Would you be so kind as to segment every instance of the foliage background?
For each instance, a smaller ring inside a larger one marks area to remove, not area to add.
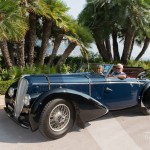
[[[2,69],[0,75],[0,94],[5,94],[5,93],[7,89],[10,85],[11,84],[17,80],[22,76],[20,75],[27,74],[47,74],[64,73],[69,73],[76,72],[77,70],[82,64],[87,63],[82,56],[77,56],[79,57],[68,57],[65,64],[61,65],[60,69],[59,70],[55,67],[54,66],[50,67],[48,65],[38,66],[40,65],[27,66],[22,68],[18,67],[13,67],[10,69]],[[126,66],[137,67],[143,67],[148,73],[147,78],[150,78],[150,61],[138,61],[130,60]],[[103,62],[101,57],[97,56],[91,54],[88,61],[90,63],[103,63],[101,64],[105,63]],[[57,56],[54,61],[54,62],[58,60],[61,56]],[[113,63],[116,64],[117,64],[117,62]]]

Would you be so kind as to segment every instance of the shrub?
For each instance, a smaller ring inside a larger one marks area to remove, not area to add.
[[[0,95],[4,95],[9,86],[13,83],[14,83],[14,80],[10,80],[6,81],[0,81]]]
[[[22,75],[27,74],[52,74],[57,73],[57,71],[55,67],[50,67],[46,65],[40,66],[33,65],[33,66],[26,65],[26,67],[19,67],[15,66],[10,69],[3,69],[0,74],[0,80],[5,81],[10,80],[14,80],[19,79]]]

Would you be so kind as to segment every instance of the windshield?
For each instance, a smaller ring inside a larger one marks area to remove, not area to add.
[[[111,64],[107,64],[93,63],[87,63],[89,64],[85,64],[81,67],[80,68],[77,72],[86,72],[95,73],[96,75],[96,70],[98,66],[102,66],[103,69],[102,74],[106,77],[107,77],[113,67],[113,65]]]

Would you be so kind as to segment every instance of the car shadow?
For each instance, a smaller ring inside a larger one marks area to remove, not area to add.
[[[11,143],[36,143],[49,141],[50,140],[43,136],[42,136],[40,132],[38,131],[33,132],[29,129],[26,129],[21,127],[12,121],[7,115],[3,109],[0,109],[0,142]]]
[[[51,140],[43,136],[38,130],[34,132],[33,133],[30,129],[26,129],[18,125],[12,120],[10,119],[2,108],[0,108],[0,144],[1,142],[4,143],[38,143],[47,142],[51,141],[56,142],[55,140]],[[70,132],[79,132],[83,129],[80,128],[76,125],[75,124]]]
[[[107,114],[101,117],[96,119],[97,121],[102,120],[115,118],[120,117],[132,117],[141,116],[145,116],[140,111],[138,107],[139,106],[135,106],[133,107],[120,110],[109,111]]]
[[[21,127],[12,121],[7,115],[3,109],[0,109],[0,142],[7,143],[36,143],[43,142],[52,141],[54,140],[50,140],[43,136],[41,134],[39,131],[32,132],[30,129],[26,129]],[[143,116],[141,112],[139,111],[138,107],[133,107],[129,109],[127,109],[116,111],[111,111],[107,114],[102,117],[99,118],[93,121],[98,121],[108,119],[116,118],[121,116],[134,117],[139,116]],[[83,132],[80,130],[83,130],[76,125],[74,125],[73,130],[72,128],[71,132]],[[85,124],[85,127],[87,127],[91,125],[90,122]]]
[[[139,106],[135,106],[133,107],[120,110],[110,111],[105,115],[101,117],[94,120],[93,121],[101,121],[103,120],[116,118],[121,117],[129,117],[127,118],[132,117],[141,116],[145,117],[144,116],[140,111],[138,107]],[[76,132],[80,132],[81,129],[77,126],[74,126],[73,130],[71,131]],[[88,121],[85,125],[85,128],[92,125],[91,124],[90,122],[92,122],[91,120],[89,123]]]

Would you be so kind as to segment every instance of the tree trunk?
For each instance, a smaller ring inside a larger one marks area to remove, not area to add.
[[[109,58],[110,62],[109,60],[110,63],[112,60],[111,46],[109,37],[105,39],[105,42],[106,48]]]
[[[29,61],[29,42],[30,44],[29,37],[29,30],[28,30],[25,36],[25,50],[24,48],[25,58],[28,63]]]
[[[18,66],[23,67],[25,66],[25,60],[24,53],[24,49],[25,43],[23,39],[22,41],[18,42],[17,45],[17,62]]]
[[[48,65],[51,66],[53,62],[53,61],[55,58],[58,50],[63,38],[63,34],[59,34],[61,35],[58,35],[58,38],[57,36],[54,42],[54,46],[52,52],[51,56],[50,54]]]
[[[94,30],[93,33],[95,34],[93,34],[97,47],[99,52],[102,57],[104,62],[110,62],[111,61],[110,59],[109,52],[111,51],[108,52],[104,43],[104,40],[100,37],[102,37],[100,31],[98,30]]]
[[[64,52],[58,61],[56,65],[56,67],[58,67],[64,63],[66,59],[74,49],[77,45],[77,44],[73,42],[74,43],[70,43],[67,48],[66,48]]]
[[[28,61],[28,63],[31,67],[33,65],[34,61],[34,51],[36,36],[36,14],[32,13],[30,13],[29,18],[29,24],[30,28],[29,32],[29,36],[28,40],[29,46]]]
[[[150,38],[146,37],[143,47],[141,51],[138,56],[137,56],[135,60],[138,61],[143,55],[146,51],[148,47],[150,42]]]
[[[105,63],[106,60],[102,52],[101,48],[98,43],[98,41],[97,43],[95,39],[96,45],[100,55]]]
[[[114,61],[118,61],[116,62],[120,61],[120,57],[119,52],[117,38],[117,32],[114,31],[112,34],[113,46],[114,60]]]
[[[46,56],[46,51],[48,47],[49,40],[51,33],[52,21],[51,20],[46,18],[44,21],[43,26],[43,30],[42,41],[41,48],[39,54],[39,64],[42,65],[44,64],[45,54]]]
[[[104,41],[99,39],[100,40],[95,40],[96,42],[97,47],[99,52],[102,57],[104,62],[110,62],[110,58],[106,49],[105,44],[104,46]]]
[[[6,41],[0,41],[0,45],[1,51],[5,61],[7,67],[10,68],[13,66],[10,56],[8,48],[7,43]]]
[[[130,61],[131,57],[133,49],[134,43],[134,39],[133,39],[130,51],[129,55],[129,59]]]
[[[14,55],[15,51],[14,47],[14,43],[8,42],[7,42],[9,54],[10,54],[10,58],[12,62],[13,66],[15,66],[15,59]]]
[[[124,47],[122,56],[121,61],[123,64],[127,64],[130,53],[130,52],[132,45],[133,40],[135,31],[136,30],[132,29],[131,30],[126,32],[124,44]]]

